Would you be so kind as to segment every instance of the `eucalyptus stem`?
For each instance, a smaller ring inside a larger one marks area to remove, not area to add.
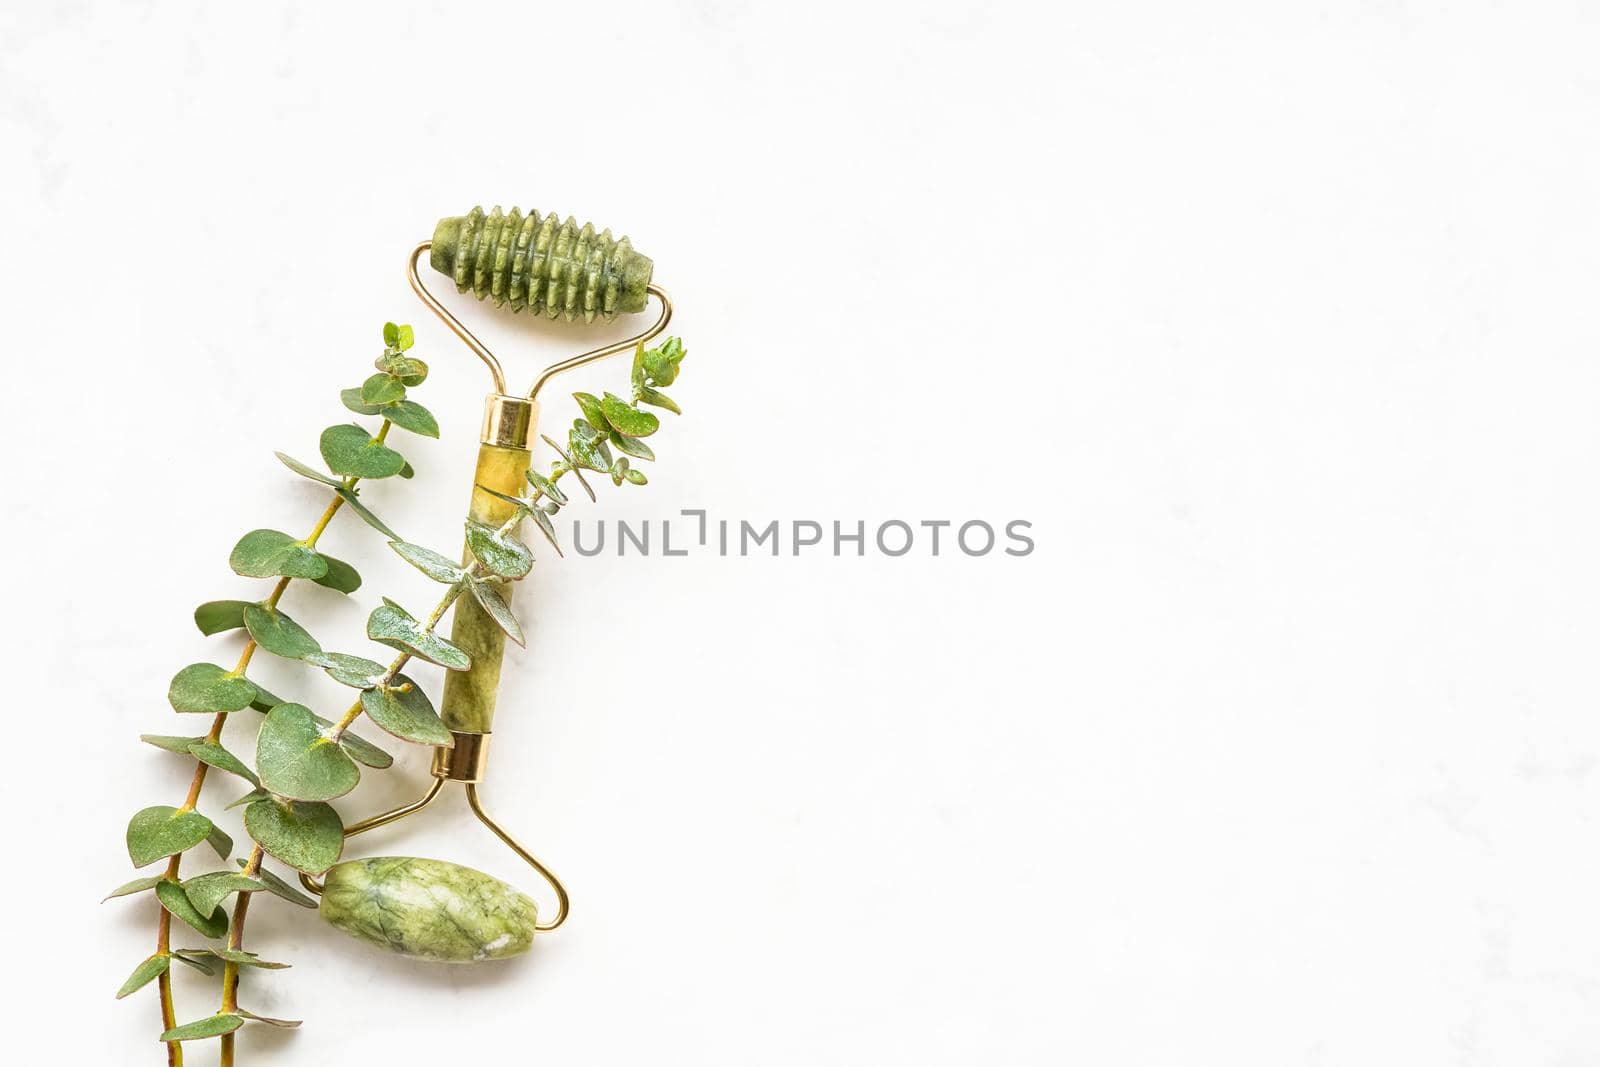
[[[242,951],[244,928],[252,891],[241,891],[237,896],[229,929],[228,948]],[[224,963],[220,1012],[228,1013],[237,1010],[237,993],[239,981],[239,965],[231,959]],[[219,1067],[234,1067],[234,1033],[221,1035]],[[258,843],[253,849],[243,872],[249,878],[258,874],[264,855],[263,849]]]
[[[177,1026],[169,970],[158,977],[158,993],[164,1033]],[[345,501],[345,497],[337,492],[304,541],[306,547],[313,548]],[[181,811],[193,810],[199,801],[210,765],[197,758],[195,770]],[[163,904],[158,919],[157,955],[171,957],[171,914]],[[249,638],[231,675],[243,677],[258,645],[254,638]],[[224,965],[224,1003],[228,1003],[237,988],[237,966],[231,962]],[[267,608],[276,608],[292,579],[280,577],[265,602]],[[184,1061],[181,1041],[166,1042],[169,1067],[182,1067]],[[182,858],[181,851],[170,858],[163,876],[165,881],[178,882]],[[214,743],[218,741],[229,713],[216,714],[205,739]],[[241,935],[243,914],[239,907],[248,900],[249,892],[240,892],[234,915]],[[224,1036],[224,1064],[232,1064],[232,1034]],[[261,850],[258,844],[251,855],[254,869],[247,872],[253,875],[259,868]],[[391,423],[385,418],[375,439],[382,441]],[[353,489],[359,478],[345,477],[342,487],[347,491]],[[233,990],[228,990],[228,977],[232,970]]]
[[[177,1024],[171,986],[170,969],[158,976],[158,991],[164,1033],[174,1028]],[[171,915],[162,905],[158,922],[157,953],[170,956],[170,937]],[[166,1042],[167,1055],[169,1067],[183,1067],[183,1053],[181,1041]],[[177,859],[175,855],[168,865],[167,876],[170,880],[176,873]]]

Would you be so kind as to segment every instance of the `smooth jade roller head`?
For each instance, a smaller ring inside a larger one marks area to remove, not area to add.
[[[444,861],[407,857],[382,857],[337,864],[327,872],[319,912],[326,921],[357,938],[407,957],[446,963],[466,963],[505,958],[528,951],[536,931],[537,909],[533,900],[512,887],[482,872]]]
[[[614,239],[609,230],[597,233],[591,224],[530,211],[525,217],[516,207],[504,214],[497,205],[487,214],[478,206],[465,215],[441,219],[434,230],[429,265],[453,280],[458,290],[518,311],[524,308],[549,316],[589,322],[644,310],[653,267],[651,259],[634,251],[628,238]]]

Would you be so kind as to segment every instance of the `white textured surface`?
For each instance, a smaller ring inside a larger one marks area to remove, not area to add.
[[[690,357],[649,490],[606,494],[592,515],[659,519],[684,505],[749,519],[1031,518],[1039,550],[1029,558],[569,558],[540,564],[531,647],[509,665],[488,801],[571,881],[572,924],[508,967],[444,971],[375,955],[272,901],[253,908],[248,945],[296,969],[249,978],[246,1006],[308,1021],[301,1033],[247,1032],[241,1063],[426,1063],[459,1049],[555,1064],[1083,1064],[1098,1067],[1580,1067],[1600,1062],[1596,507],[1600,154],[1595,12],[1585,4],[758,4],[619,2],[603,5],[13,4],[0,11],[7,650],[6,880],[8,1049],[32,1063],[156,1064],[154,994],[109,998],[153,940],[150,902],[93,902],[128,876],[121,827],[134,808],[181,799],[187,772],[134,735],[180,729],[162,696],[175,668],[234,648],[189,626],[192,604],[259,588],[226,571],[228,546],[252,525],[307,528],[318,504],[270,458],[275,447],[309,459],[388,317],[415,322],[445,440],[410,448],[418,481],[373,487],[367,498],[414,539],[449,548],[466,492],[482,373],[406,291],[401,261],[437,218],[482,202],[573,212],[630,233],[678,299]],[[381,591],[419,605],[427,584],[344,517],[325,543],[368,575],[355,604],[297,586],[285,604],[336,648],[360,649],[360,619]],[[450,857],[532,885],[456,801],[352,848]],[[522,374],[581,337],[468,309]],[[345,803],[362,813],[418,790],[426,761],[415,753]],[[337,693],[279,663],[263,675],[327,708]],[[208,983],[182,975],[183,1015],[210,1011]],[[247,712],[226,736],[248,752]],[[572,387],[615,387],[607,369]]]

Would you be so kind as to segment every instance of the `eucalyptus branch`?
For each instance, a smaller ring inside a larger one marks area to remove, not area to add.
[[[156,958],[168,960],[157,979],[164,1034],[177,1026],[171,988],[170,964],[171,958],[171,912],[164,903],[159,910]],[[198,757],[186,800],[177,811],[181,813],[195,811],[211,764]],[[336,494],[303,542],[307,548],[313,548],[345,500]],[[236,665],[228,676],[242,678],[259,644],[254,637],[247,640]],[[219,710],[203,740],[207,746],[217,746],[229,712]],[[276,608],[292,579],[286,576],[279,579],[264,604],[269,609]],[[181,885],[178,878],[183,852],[170,856],[162,881]],[[167,1041],[169,1064],[183,1065],[181,1041]],[[348,477],[344,482],[345,490],[353,490],[357,479]],[[379,434],[385,433],[389,424],[386,420]]]
[[[219,743],[229,713],[249,705],[268,710],[281,702],[245,676],[258,647],[289,658],[307,659],[306,642],[320,653],[315,640],[277,608],[291,580],[304,577],[347,594],[360,585],[360,577],[351,566],[315,550],[335,514],[346,504],[390,538],[394,534],[357,500],[357,484],[366,476],[410,475],[409,464],[383,444],[394,424],[437,437],[437,425],[426,409],[403,399],[403,383],[420,384],[427,366],[402,354],[410,344],[410,329],[386,326],[386,351],[377,364],[380,373],[342,397],[347,406],[362,413],[384,415],[377,433],[370,436],[358,426],[332,427],[322,435],[321,451],[335,477],[322,474],[279,453],[288,467],[333,489],[333,497],[311,531],[298,540],[271,530],[256,530],[242,538],[229,558],[234,571],[244,576],[277,578],[271,593],[263,602],[213,601],[195,610],[196,625],[207,635],[243,627],[249,635],[234,669],[226,671],[212,664],[192,664],[175,675],[168,696],[175,712],[214,712],[209,730],[201,737],[142,736],[148,743],[196,758],[195,768],[183,806],[144,808],[128,826],[128,849],[136,867],[166,856],[162,875],[133,880],[112,893],[115,897],[154,889],[161,902],[156,953],[141,963],[118,993],[119,998],[156,979],[168,1064],[183,1064],[183,1040],[223,1035],[225,1062],[232,1063],[231,1031],[253,1014],[235,1012],[239,960],[250,957],[242,949],[243,914],[251,892],[267,888],[309,906],[312,902],[272,876],[275,884],[259,880],[262,850],[258,845],[242,873],[219,872],[179,881],[183,853],[205,840],[226,860],[232,840],[196,809],[211,766],[226,770],[260,786],[255,773]],[[170,967],[176,959],[213,974],[209,959],[224,959],[224,1013],[179,1027],[172,1002]],[[172,949],[171,933],[174,914],[207,938],[230,932],[225,951]],[[240,892],[233,923],[219,906],[227,894]]]

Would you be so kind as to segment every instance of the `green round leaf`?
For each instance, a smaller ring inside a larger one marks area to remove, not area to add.
[[[600,398],[586,392],[574,392],[572,395],[579,405],[587,422],[597,429],[603,431],[608,431],[612,428],[605,416]]]
[[[182,852],[206,840],[214,826],[208,818],[193,810],[184,811],[168,806],[157,805],[145,808],[132,817],[126,831],[127,850],[135,868],[142,867],[157,860]]]
[[[260,783],[253,771],[241,760],[218,743],[199,738],[194,740],[187,751],[201,762],[236,775],[259,787]]]
[[[171,963],[171,956],[159,954],[147,958],[135,969],[116,994],[116,999],[122,999],[168,971]]]
[[[584,478],[577,460],[567,452],[553,439],[547,435],[541,434],[541,439],[561,456],[561,465],[572,472],[592,502],[596,499],[595,493]],[[559,469],[553,464],[553,472]]]
[[[172,959],[195,969],[208,976],[215,977],[217,972],[207,957],[210,953],[206,950],[175,949],[172,953]]]
[[[667,353],[660,348],[644,350],[640,355],[640,363],[643,370],[654,384],[663,386],[672,384],[676,377],[677,371],[676,365]]]
[[[287,969],[290,965],[283,963],[261,960],[257,954],[238,949],[225,948],[209,949],[182,950],[182,954],[187,956],[214,959],[242,966],[263,969]],[[250,1018],[250,1013],[241,1011],[240,1014]],[[258,886],[258,890],[266,887]]]
[[[651,388],[646,387],[639,389],[639,402],[671,411],[676,414],[681,414],[681,409],[670,397]]]
[[[358,516],[371,527],[381,533],[390,540],[401,540],[400,536],[386,525],[359,500],[358,491],[354,488],[341,487],[337,493]]]
[[[258,711],[267,712],[279,704],[287,702],[282,698],[275,695],[266,690],[258,684],[256,698],[251,702],[251,707]]]
[[[652,448],[641,440],[613,432],[609,438],[610,443],[621,451],[632,457],[654,461],[656,457]]]
[[[205,603],[197,607],[194,612],[194,621],[202,633],[208,636],[244,626],[243,612],[250,602],[235,600],[219,600]]]
[[[235,711],[249,706],[258,693],[255,685],[243,676],[235,675],[214,664],[198,663],[184,667],[176,674],[169,686],[169,703],[178,712],[212,713]]]
[[[404,398],[406,391],[404,385],[397,379],[386,373],[380,372],[369,377],[362,385],[360,391],[361,400],[364,404],[382,406],[391,404]]]
[[[309,479],[331,487],[339,487],[344,483],[319,471],[300,461],[281,452],[274,452],[275,456],[288,468],[298,474]]]
[[[569,446],[576,465],[602,473],[608,471],[612,461],[605,436],[584,420],[578,418],[569,432]]]
[[[439,437],[439,429],[436,419],[428,409],[414,401],[407,399],[390,405],[380,412],[395,425],[419,435],[435,439]]]
[[[267,889],[264,883],[241,873],[222,871],[200,875],[182,882],[182,886],[197,911],[203,915],[209,915],[230,895],[238,891],[253,892]]]
[[[656,432],[659,428],[659,419],[653,414],[640,410],[618,397],[607,392],[601,402],[606,422],[620,434],[626,437],[646,437]],[[604,426],[597,426],[598,430]]]
[[[510,533],[501,533],[498,528],[470,520],[466,523],[466,540],[471,553],[485,567],[498,576],[511,579],[521,578],[529,572],[534,561],[531,552],[527,546]]]
[[[368,618],[367,637],[450,669],[465,670],[471,666],[470,657],[463,651],[430,631],[424,631],[416,619],[397,604],[385,598],[384,603],[374,610]]]
[[[451,735],[444,726],[424,691],[413,681],[404,675],[397,675],[394,680],[397,685],[392,688],[368,690],[362,693],[361,700],[364,711],[379,727],[401,739],[427,745],[448,746],[452,743]]]
[[[293,868],[308,874],[321,874],[338,861],[344,842],[343,826],[335,809],[324,803],[283,803],[271,797],[253,802],[245,811],[245,825],[252,838],[267,852]]]
[[[225,811],[236,807],[254,802],[259,799],[270,797],[271,793],[266,790],[258,787],[225,805]]]
[[[144,892],[152,889],[163,880],[163,876],[157,875],[138,878],[123,884],[106,896],[101,902],[115,898]]]
[[[330,677],[341,684],[360,689],[368,689],[375,685],[387,670],[383,665],[366,658],[340,653],[327,653],[308,660],[325,669]]]
[[[535,470],[529,469],[526,473],[526,478],[530,485],[554,502],[563,505],[568,502],[568,498],[555,482]]]
[[[257,872],[256,877],[264,883],[267,891],[283,899],[299,906],[314,909],[318,906],[315,900],[303,893],[275,874],[262,866]],[[247,860],[241,859],[237,862],[242,866],[247,866]]]
[[[227,913],[219,907],[208,913],[202,913],[198,911],[183,888],[176,882],[164,880],[156,886],[156,895],[166,910],[205,936],[211,938],[221,937],[228,931]]]
[[[643,485],[647,484],[647,477],[640,471],[636,469],[630,469],[623,473],[626,480],[635,485]]]
[[[140,736],[141,741],[159,748],[182,755],[189,755],[191,747],[195,743],[203,741],[204,737],[189,737],[145,734]]]
[[[234,1032],[244,1024],[245,1020],[242,1015],[229,1013],[219,1013],[212,1016],[176,1027],[161,1034],[159,1041],[169,1042],[211,1038]]]
[[[364,478],[384,478],[398,474],[405,465],[404,456],[373,439],[366,429],[354,424],[342,424],[329,427],[322,433],[319,444],[321,454],[331,470],[338,474]]]
[[[320,557],[327,563],[328,569],[325,575],[314,580],[316,584],[347,594],[352,593],[360,587],[362,580],[355,568],[348,563],[324,554]]]
[[[412,387],[420,385],[427,379],[428,367],[424,361],[392,351],[385,353],[374,362],[374,368],[399,379],[405,386]]]
[[[351,791],[359,781],[359,767],[317,722],[311,712],[301,704],[281,704],[269,712],[258,734],[256,760],[262,784],[277,795],[295,800],[318,801],[334,799]]]
[[[219,827],[213,826],[211,832],[207,835],[206,840],[219,857],[225,860],[229,858],[232,848],[232,838]]]
[[[524,634],[520,625],[509,606],[492,581],[477,579],[471,581],[471,593],[486,613],[505,633],[512,640],[520,646],[525,644]]]
[[[294,660],[302,660],[321,653],[321,646],[305,629],[280,610],[260,604],[251,604],[244,611],[245,624],[251,636],[261,648],[281,657]]]
[[[346,408],[357,414],[369,416],[378,414],[383,410],[382,405],[367,403],[362,396],[363,390],[359,387],[341,390],[340,397],[343,404]]]
[[[390,541],[390,547],[403,558],[433,580],[446,584],[455,584],[463,576],[463,568],[453,560],[428,548],[400,541]]]
[[[294,578],[316,579],[326,575],[328,568],[327,561],[300,541],[283,532],[267,529],[258,529],[246,534],[233,549],[229,560],[231,568],[242,576],[263,578],[280,576]]]
[[[341,736],[341,746],[345,752],[362,765],[376,769],[385,769],[393,765],[393,757],[381,748],[371,742],[348,730]]]

